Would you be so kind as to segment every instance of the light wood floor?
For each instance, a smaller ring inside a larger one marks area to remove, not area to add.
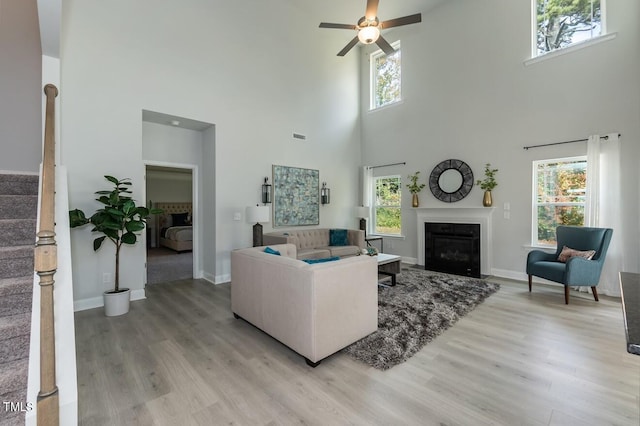
[[[312,370],[298,355],[242,320],[235,320],[230,311],[229,284],[215,286],[204,281],[190,280],[147,287],[147,300],[133,302],[129,315],[107,319],[100,308],[76,313],[76,332],[79,396],[79,416],[81,425],[281,425],[296,424],[319,425],[634,425],[640,425],[640,356],[627,354],[620,302],[602,295],[597,303],[588,294],[572,292],[570,305],[564,305],[563,288],[538,285],[529,293],[525,283],[494,279],[502,288],[407,362],[384,372],[371,368],[338,352]]]

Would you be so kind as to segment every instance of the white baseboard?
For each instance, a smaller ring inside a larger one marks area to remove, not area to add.
[[[402,256],[401,261],[402,263],[406,263],[410,265],[416,265],[417,263],[417,258],[403,257]]]
[[[74,312],[97,308],[104,306],[104,301],[102,295],[101,297],[97,297],[85,299],[82,299],[74,301]],[[133,291],[132,289],[130,299],[132,301],[146,299],[145,290],[143,289],[138,289]]]
[[[229,274],[224,274],[222,275],[218,275],[215,277],[214,284],[220,284],[227,283],[231,281],[231,275]]]
[[[528,281],[528,276],[525,272],[519,271],[504,270],[500,269],[492,268],[492,275],[497,277],[515,280],[520,281],[527,283]],[[562,284],[540,278],[534,276],[532,281],[533,283],[549,285],[564,287]]]

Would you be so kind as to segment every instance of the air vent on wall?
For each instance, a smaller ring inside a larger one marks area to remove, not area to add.
[[[301,134],[297,133],[293,133],[293,138],[295,139],[306,140],[306,135]]]

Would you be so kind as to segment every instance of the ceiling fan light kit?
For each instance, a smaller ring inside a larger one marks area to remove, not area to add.
[[[319,28],[344,29],[356,30],[357,34],[338,54],[338,56],[343,56],[356,45],[359,41],[366,45],[376,43],[387,55],[395,53],[395,49],[385,40],[380,31],[384,29],[411,24],[421,22],[421,15],[420,13],[386,21],[380,22],[377,16],[377,12],[379,0],[367,0],[365,16],[361,17],[357,25],[345,24],[327,23],[321,22]]]
[[[380,35],[380,31],[377,27],[373,26],[368,26],[363,28],[358,31],[358,39],[364,44],[371,44],[377,41]]]

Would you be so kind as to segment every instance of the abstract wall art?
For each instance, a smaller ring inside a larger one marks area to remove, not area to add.
[[[273,165],[273,172],[274,200],[273,204],[274,214],[274,226],[296,226],[319,225],[319,170]]]

